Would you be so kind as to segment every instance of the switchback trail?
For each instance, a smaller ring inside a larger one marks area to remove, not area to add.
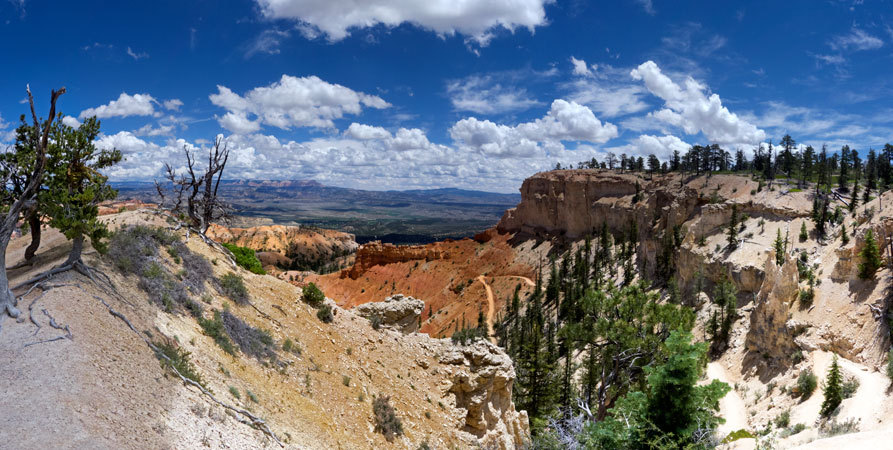
[[[528,286],[532,287],[536,286],[535,285],[534,281],[527,277],[521,276],[509,276],[512,278],[518,278],[524,281]]]
[[[488,306],[488,310],[486,318],[488,329],[488,335],[492,343],[496,344],[493,322],[495,313],[495,305],[493,293],[491,288],[483,275],[478,275],[477,280],[482,283],[485,288],[487,297]]]

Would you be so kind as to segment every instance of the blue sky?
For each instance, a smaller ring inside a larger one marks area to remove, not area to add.
[[[126,161],[108,173],[115,180],[153,179],[167,160],[180,166],[184,146],[195,150],[222,134],[232,151],[229,177],[265,179],[314,179],[330,185],[376,189],[457,187],[514,192],[526,176],[553,166],[615,154],[668,156],[674,149],[716,142],[731,150],[755,146],[790,133],[799,143],[836,149],[845,143],[863,151],[893,140],[893,2],[880,0],[753,2],[630,0],[591,2],[568,0],[502,0],[455,2],[448,0],[289,0],[110,2],[54,2],[31,0],[0,0],[0,53],[5,67],[0,78],[0,142],[10,142],[19,115],[26,111],[24,86],[29,83],[44,114],[50,88],[68,87],[58,106],[72,124],[94,113],[103,120],[99,145],[123,150]]]

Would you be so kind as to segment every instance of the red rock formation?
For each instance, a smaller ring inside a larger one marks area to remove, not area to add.
[[[449,253],[440,248],[440,243],[427,245],[404,245],[398,246],[388,243],[381,243],[381,241],[374,241],[363,245],[357,250],[355,263],[352,268],[342,271],[341,278],[347,278],[356,279],[370,268],[374,266],[417,260],[429,261],[443,259],[449,259]]]
[[[301,258],[306,261],[330,258],[334,255],[341,256],[349,254],[356,250],[357,245],[352,234],[331,230],[297,226],[287,226],[277,225],[246,228],[228,228],[214,224],[207,231],[208,236],[215,240],[253,249],[259,252],[259,256],[265,266],[278,264],[287,265],[292,258]]]
[[[122,210],[133,210],[145,208],[154,208],[158,205],[151,203],[145,203],[139,200],[125,200],[121,201],[112,201],[104,202],[99,205],[98,216],[120,213]]]

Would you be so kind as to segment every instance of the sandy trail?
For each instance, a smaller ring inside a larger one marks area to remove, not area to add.
[[[732,389],[720,401],[720,415],[726,420],[725,423],[719,426],[718,430],[723,436],[733,431],[748,428],[747,413],[746,406],[736,390]],[[727,383],[731,386],[735,384],[731,381],[724,368],[717,362],[712,362],[708,364],[706,374],[709,379],[715,379]]]
[[[488,334],[492,343],[496,344],[495,334],[493,324],[495,312],[495,307],[494,296],[491,288],[483,275],[478,275],[477,281],[481,282],[485,288],[487,296],[488,310],[486,318],[488,329]]]
[[[528,286],[532,287],[536,286],[535,285],[534,281],[527,277],[521,276],[508,276],[511,278],[518,278],[525,282]]]

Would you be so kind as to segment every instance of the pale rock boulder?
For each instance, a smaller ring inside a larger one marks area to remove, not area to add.
[[[451,380],[444,395],[454,397],[455,407],[465,411],[464,426],[463,430],[477,438],[482,448],[496,448],[504,450],[522,448],[528,443],[529,429],[528,418],[525,411],[516,411],[512,399],[512,390],[515,377],[515,371],[510,357],[500,348],[485,340],[478,340],[468,345],[456,345],[448,340],[441,340],[443,346],[439,356],[440,363],[448,366]]]
[[[386,298],[383,302],[373,302],[364,304],[357,306],[354,310],[357,314],[370,320],[376,317],[380,320],[381,328],[390,329],[406,334],[417,332],[419,328],[419,318],[424,308],[424,301],[400,294],[397,294]]]

